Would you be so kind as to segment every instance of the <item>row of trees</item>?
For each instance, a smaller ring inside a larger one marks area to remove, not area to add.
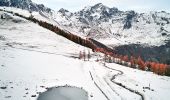
[[[81,50],[79,53],[79,59],[83,59],[84,61],[88,60],[89,62],[90,56],[91,58],[90,52],[89,50],[87,54],[85,50],[82,52]]]
[[[136,65],[140,66],[139,67],[139,69],[144,70],[151,71],[157,74],[162,75],[166,75],[169,74],[165,71],[168,71],[168,65],[156,62],[152,62],[148,61],[144,62],[146,61],[143,61],[141,57],[135,58],[136,57],[132,57],[131,56],[130,61],[132,67]]]
[[[145,62],[140,56],[138,57],[134,57],[132,56],[130,57],[126,55],[120,55],[110,52],[107,51],[103,48],[96,48],[95,51],[97,52],[101,52],[105,54],[104,60],[110,62],[112,62],[127,66],[131,67],[132,68],[137,68],[141,70],[147,71],[151,71],[155,73],[156,74],[161,75],[165,75],[170,76],[170,67],[169,65],[156,62],[147,61]]]

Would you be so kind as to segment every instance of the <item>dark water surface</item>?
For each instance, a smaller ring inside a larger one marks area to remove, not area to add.
[[[74,87],[70,87],[64,86],[66,87],[54,87],[49,89],[45,92],[39,95],[38,99],[36,100],[88,100],[88,93],[84,90],[80,88]]]

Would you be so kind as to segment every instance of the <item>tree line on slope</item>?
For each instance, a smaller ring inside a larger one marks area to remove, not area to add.
[[[148,61],[144,61],[140,56],[138,57],[131,56],[129,57],[128,55],[124,55],[114,54],[115,53],[105,51],[103,48],[98,48],[94,50],[97,52],[103,52],[105,54],[104,61],[111,63],[114,63],[112,62],[119,64],[127,66],[132,68],[136,68],[144,71],[151,71],[155,73],[155,74],[162,75],[170,76],[170,66],[166,64],[155,62]]]
[[[127,66],[132,68],[136,68],[144,71],[151,71],[155,73],[155,74],[162,75],[170,76],[170,65],[157,62],[153,61],[147,61],[142,58],[143,57],[138,56],[134,56],[133,52],[131,52],[131,55],[122,55],[111,49],[107,47],[99,42],[92,39],[90,39],[93,43],[97,44],[97,47],[99,47],[94,50],[97,52],[101,52],[105,54],[105,59],[104,61],[112,62]]]

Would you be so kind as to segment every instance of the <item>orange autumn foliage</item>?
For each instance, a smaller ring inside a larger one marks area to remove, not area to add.
[[[126,55],[124,56],[123,56],[122,60],[126,62],[130,61],[129,60],[128,56]]]
[[[143,70],[145,70],[145,64],[143,60],[142,61],[141,57],[138,57],[137,61],[137,65],[138,64],[140,69]]]

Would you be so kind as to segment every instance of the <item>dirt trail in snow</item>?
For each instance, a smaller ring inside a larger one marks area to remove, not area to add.
[[[109,67],[105,65],[103,65],[104,67],[110,70],[117,71],[119,72],[111,77],[113,78],[109,79],[112,80],[110,81],[118,85],[127,90],[129,90],[129,91],[134,93],[140,96],[141,98],[141,100],[145,100],[144,95],[141,93],[126,86],[121,83],[114,81],[116,78],[116,77],[124,74],[123,71],[114,69]],[[112,87],[110,85],[108,84],[109,87]],[[107,83],[107,82],[106,81],[106,83]],[[111,89],[112,89],[113,88],[111,88]]]

